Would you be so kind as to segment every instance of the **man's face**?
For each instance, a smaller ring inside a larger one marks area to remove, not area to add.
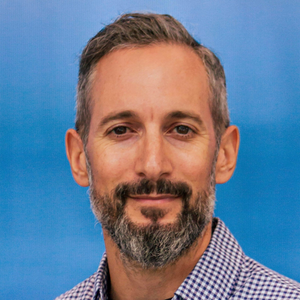
[[[185,200],[192,209],[202,201],[206,201],[211,193],[212,173],[216,145],[212,119],[209,107],[209,90],[207,74],[199,57],[189,48],[177,45],[159,44],[138,48],[117,50],[102,58],[96,67],[91,96],[93,105],[89,136],[86,149],[93,179],[92,188],[92,195],[102,203],[104,200],[112,202],[110,207],[115,213],[117,205],[115,197],[116,189],[125,184],[129,184],[122,208],[125,219],[138,228],[155,225],[167,228],[178,221],[178,217],[182,212]],[[190,195],[183,196],[179,193],[172,193],[170,188],[158,192],[157,188],[147,189],[147,185],[138,191],[132,187],[142,182],[146,181],[152,186],[158,182],[180,184],[188,187]],[[93,207],[96,215],[102,207]]]

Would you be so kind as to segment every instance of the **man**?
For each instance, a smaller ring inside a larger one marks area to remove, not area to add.
[[[123,16],[103,29],[89,41],[81,56],[77,100],[76,130],[69,129],[66,136],[67,154],[75,181],[82,186],[89,186],[92,207],[97,219],[101,222],[106,250],[96,273],[57,299],[159,299],[300,299],[300,285],[264,267],[246,256],[222,221],[213,217],[216,183],[224,183],[229,180],[235,169],[239,144],[239,134],[236,126],[230,126],[226,98],[225,77],[223,69],[218,59],[212,52],[195,41],[178,21],[167,15],[145,14],[131,14]]]

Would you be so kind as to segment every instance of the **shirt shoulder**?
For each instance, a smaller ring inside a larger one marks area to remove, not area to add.
[[[238,282],[232,297],[231,299],[255,299],[274,300],[280,299],[282,300],[287,299],[291,300],[296,299],[300,300],[300,283],[286,277],[262,265],[249,257],[245,256],[244,265],[239,276]]]
[[[177,298],[173,299],[195,300],[197,299],[248,300],[300,300],[300,284],[276,272],[271,270],[245,255],[240,246],[229,230],[221,220],[215,218],[213,221],[213,234],[210,243],[193,270],[188,276],[178,289],[175,294]]]
[[[93,300],[95,281],[97,273],[94,273],[94,274],[68,291],[56,298],[54,299],[57,300],[67,300],[76,299],[81,300],[79,299],[86,300]]]

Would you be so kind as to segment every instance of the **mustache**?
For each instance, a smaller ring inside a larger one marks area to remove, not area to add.
[[[149,180],[144,178],[137,182],[131,182],[133,183],[127,182],[118,184],[114,191],[114,197],[121,200],[123,204],[128,197],[132,196],[143,195],[147,195],[152,193],[161,194],[168,194],[185,199],[191,198],[192,193],[192,189],[187,183],[183,182],[173,182],[169,180],[165,179],[160,179],[156,181]]]

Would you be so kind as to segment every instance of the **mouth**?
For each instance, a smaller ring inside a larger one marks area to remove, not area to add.
[[[176,196],[168,194],[158,194],[160,195],[155,194],[151,195],[138,195],[130,196],[128,197],[139,203],[143,204],[147,204],[151,205],[155,204],[155,205],[167,203],[171,202],[177,199],[179,197],[177,196]]]

